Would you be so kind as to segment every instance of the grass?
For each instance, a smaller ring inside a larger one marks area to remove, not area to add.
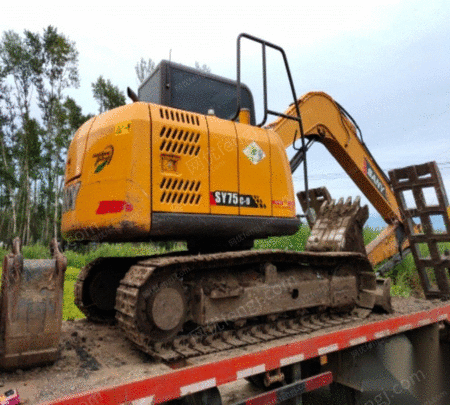
[[[63,320],[79,319],[85,317],[74,304],[74,286],[79,272],[86,264],[99,257],[115,257],[151,255],[162,253],[172,250],[184,250],[185,244],[166,245],[140,244],[127,243],[123,244],[109,244],[105,243],[97,246],[92,246],[81,251],[67,250],[65,254],[68,260],[68,266],[65,276],[64,289]],[[388,274],[393,280],[391,295],[400,296],[420,295],[421,289],[419,277],[416,271],[412,255],[409,255]],[[277,249],[303,251],[310,232],[308,226],[303,226],[295,235],[256,240],[254,245],[256,249]],[[49,258],[49,252],[47,247],[41,245],[23,246],[23,254],[26,259],[38,259]],[[377,237],[381,230],[365,227],[364,232],[364,243],[368,243]],[[4,248],[0,248],[0,263],[4,262],[3,257],[9,252]],[[450,243],[442,248],[450,250]]]
[[[168,251],[168,249],[151,244],[143,244],[145,243],[137,244],[128,243],[122,244],[113,244],[105,243],[91,249],[86,248],[84,252],[70,250],[66,250],[65,254],[68,260],[68,266],[76,267],[80,269],[90,262],[99,257],[115,257],[138,256],[147,256]],[[183,246],[181,245],[177,245],[174,250],[180,250]]]
[[[410,254],[403,258],[402,262],[395,266],[388,275],[392,279],[393,283],[391,291],[392,295],[403,296],[409,296],[424,297],[420,279],[414,261],[412,254]],[[442,243],[439,247],[440,252],[450,251],[450,243]],[[430,255],[426,246],[420,246],[421,255],[424,257]],[[435,281],[434,273],[429,275],[431,286]]]
[[[74,286],[77,279],[78,274],[81,269],[73,267],[68,267],[65,274],[64,288],[63,303],[63,319],[68,320],[81,319],[85,317],[83,313],[77,308],[74,302]]]
[[[308,237],[310,233],[310,229],[306,226],[302,226],[296,234],[290,236],[272,237],[265,239],[256,240],[253,246],[257,249],[275,249],[290,250],[303,251]]]

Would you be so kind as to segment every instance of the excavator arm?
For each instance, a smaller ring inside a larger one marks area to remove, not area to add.
[[[369,259],[374,266],[399,252],[399,235],[402,235],[402,216],[393,191],[388,180],[357,133],[357,129],[340,105],[324,92],[309,92],[300,98],[297,102],[301,115],[304,137],[317,140],[323,144],[364,194],[387,223],[388,227],[372,242],[366,248]],[[299,136],[299,122],[282,117],[267,126],[272,129],[280,136],[286,148],[292,145]],[[284,115],[297,116],[294,103],[285,113]],[[408,241],[401,241],[403,244],[402,248],[408,248]]]

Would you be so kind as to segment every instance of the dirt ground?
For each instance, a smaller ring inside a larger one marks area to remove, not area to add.
[[[69,321],[63,323],[60,347],[60,358],[54,365],[26,370],[17,370],[13,372],[0,372],[0,390],[18,389],[19,393],[25,404],[37,404],[54,399],[104,386],[110,386],[135,380],[147,378],[153,375],[167,372],[171,370],[167,365],[155,361],[139,351],[123,337],[120,331],[114,326],[94,324],[83,320]],[[229,404],[259,393],[259,391],[243,380],[220,388],[224,404]],[[436,307],[438,303],[416,299],[394,299],[395,315],[417,312]],[[263,349],[280,343],[272,341],[265,343],[263,348],[260,344],[255,348],[242,348],[240,353]],[[383,319],[390,316],[383,314],[376,314],[359,323]],[[230,353],[221,353],[213,356],[215,361],[230,355]],[[191,364],[201,363],[204,359],[193,360]]]

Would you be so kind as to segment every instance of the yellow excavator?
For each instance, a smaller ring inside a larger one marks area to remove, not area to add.
[[[405,244],[404,218],[389,182],[358,135],[358,128],[346,111],[327,94],[315,91],[297,99],[284,51],[279,46],[242,33],[238,39],[238,77],[236,82],[164,60],[141,85],[137,95],[128,90],[133,103],[104,113],[89,120],[74,135],[67,157],[61,234],[67,242],[111,242],[186,241],[188,250],[149,257],[99,258],[81,270],[75,288],[75,302],[88,319],[99,322],[117,322],[126,335],[142,350],[163,360],[175,360],[346,322],[354,316],[366,316],[375,306],[390,311],[389,280],[378,282],[372,266],[393,255]],[[361,207],[358,200],[333,202],[325,190],[308,190],[306,163],[307,149],[316,141],[323,143],[388,223],[387,230],[365,250],[361,231],[368,214],[367,207]],[[300,228],[300,218],[296,214],[292,174],[302,162],[305,170],[305,191],[298,195],[313,230],[305,252],[277,250],[252,250],[254,239],[295,234]],[[240,43],[244,39],[261,43],[263,54],[264,120],[257,125],[251,92],[240,80]],[[265,71],[266,47],[281,52],[295,102],[284,114],[268,109]],[[285,149],[293,145],[296,155],[289,161]],[[272,124],[265,125],[268,115],[279,116]]]

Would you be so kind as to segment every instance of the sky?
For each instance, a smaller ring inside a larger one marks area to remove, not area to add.
[[[151,2],[138,0],[119,4],[81,0],[69,3],[42,0],[31,4],[9,2],[1,7],[0,31],[13,30],[20,33],[25,29],[39,33],[50,24],[74,42],[79,53],[80,88],[68,92],[82,107],[84,113],[96,113],[98,106],[92,97],[91,84],[101,75],[124,91],[128,85],[136,91],[138,86],[134,67],[141,57],[150,58],[157,62],[170,56],[173,61],[192,66],[197,62],[208,65],[213,73],[232,79],[236,79],[236,38],[242,31],[261,38],[285,48],[298,96],[310,91],[324,91],[340,103],[353,117],[361,128],[365,142],[383,171],[434,160],[438,162],[446,188],[450,194],[450,6],[449,0],[332,1],[264,3],[260,2]],[[308,154],[310,187],[327,186],[334,198],[362,195],[359,190],[322,145],[315,144]],[[268,51],[268,74],[269,108],[282,112],[293,101],[280,56]],[[243,80],[254,93],[258,118],[262,116],[262,88],[260,47],[243,43]],[[298,170],[293,177],[296,191],[303,189],[303,174]],[[382,225],[374,216],[371,220],[373,224]],[[369,206],[371,215],[376,215],[375,208]]]

